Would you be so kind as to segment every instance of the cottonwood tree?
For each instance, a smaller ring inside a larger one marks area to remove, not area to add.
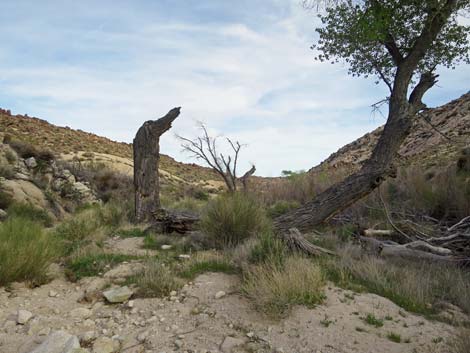
[[[325,191],[301,207],[275,219],[275,227],[280,235],[287,234],[290,228],[295,227],[301,230],[306,230],[324,221],[366,195],[379,186],[387,176],[393,176],[395,172],[392,163],[402,143],[409,133],[417,114],[427,108],[422,99],[426,92],[436,84],[438,76],[436,70],[441,67],[452,68],[460,62],[469,63],[469,39],[470,27],[459,21],[459,15],[469,10],[470,0],[384,0],[366,1],[315,1],[310,4],[323,6],[323,14],[319,15],[323,25],[317,29],[319,40],[313,47],[318,53],[317,60],[335,62],[342,61],[346,63],[352,76],[374,76],[388,88],[388,116],[383,132],[369,159],[363,165],[361,169]]]
[[[254,165],[240,178],[237,177],[238,160],[240,151],[244,146],[237,141],[234,141],[227,137],[226,140],[234,154],[228,154],[219,153],[217,142],[219,138],[210,136],[205,125],[199,122],[199,126],[202,132],[202,135],[192,140],[178,135],[177,138],[181,140],[183,150],[189,153],[194,157],[205,162],[212,170],[222,177],[230,193],[236,192],[240,181],[245,189],[247,188],[247,180],[256,170]]]

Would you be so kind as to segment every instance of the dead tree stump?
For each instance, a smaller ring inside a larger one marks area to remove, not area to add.
[[[170,129],[173,121],[177,118],[180,113],[180,107],[171,110],[163,117],[154,121],[151,120],[144,123],[139,129],[133,141],[134,165],[135,210],[136,221],[140,222],[151,221],[155,212],[160,209],[160,201],[159,194],[160,190],[159,181],[159,140],[161,135]]]

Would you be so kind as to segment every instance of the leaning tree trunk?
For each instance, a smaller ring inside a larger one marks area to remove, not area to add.
[[[134,162],[134,177],[135,199],[135,214],[137,222],[142,222],[149,221],[153,218],[153,214],[160,208],[159,188],[159,174],[158,170],[160,157],[159,152],[159,139],[162,134],[171,128],[172,122],[177,118],[180,113],[180,107],[171,110],[163,117],[157,120],[145,122],[139,129],[133,142]]]
[[[393,174],[392,162],[402,143],[411,129],[413,116],[408,102],[403,100],[394,102],[390,101],[389,117],[379,140],[370,158],[358,172],[349,176],[339,183],[332,186],[302,206],[292,211],[278,217],[274,221],[275,229],[281,234],[288,234],[289,229],[296,228],[302,231],[306,231],[328,219],[370,193],[382,183],[385,177]]]

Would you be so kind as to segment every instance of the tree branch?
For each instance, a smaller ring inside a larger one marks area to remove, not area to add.
[[[431,71],[422,74],[418,83],[414,88],[410,95],[409,102],[417,112],[427,107],[422,101],[424,95],[437,81],[439,75],[435,74]]]

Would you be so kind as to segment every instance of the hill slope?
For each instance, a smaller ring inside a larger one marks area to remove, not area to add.
[[[62,155],[66,159],[79,158],[83,160],[89,159],[91,153],[96,154],[96,159],[107,164],[115,164],[118,169],[128,174],[132,173],[132,144],[118,142],[86,132],[65,127],[56,126],[41,119],[24,115],[12,115],[9,110],[0,109],[0,138],[7,134],[14,139],[26,142],[38,147],[51,150]],[[171,176],[189,183],[214,181],[219,182],[218,176],[209,169],[198,165],[181,163],[166,155],[161,155],[161,168],[164,176]]]
[[[422,165],[429,166],[448,161],[455,158],[462,148],[470,144],[470,92],[457,99],[437,108],[432,109],[422,114],[422,118],[417,118],[410,134],[404,142],[399,151],[399,162],[403,164],[418,163]],[[344,146],[330,156],[324,161],[308,171],[314,173],[321,170],[333,168],[357,169],[364,161],[368,159],[383,130],[383,125],[373,131]]]

